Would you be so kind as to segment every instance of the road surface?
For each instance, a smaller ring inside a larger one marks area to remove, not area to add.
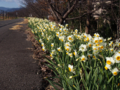
[[[24,33],[17,30],[9,30],[9,28],[10,28],[16,24],[18,22],[20,22],[24,20],[22,19],[16,19],[12,20],[0,21],[0,90],[43,90],[41,89],[40,89],[42,84],[41,83],[41,76],[36,74],[36,69],[37,71],[38,67],[36,63],[32,63],[35,61],[32,58],[32,56],[33,52],[27,48],[32,48],[32,43],[28,41],[26,41],[26,37],[27,37]],[[22,29],[24,29],[23,27]]]

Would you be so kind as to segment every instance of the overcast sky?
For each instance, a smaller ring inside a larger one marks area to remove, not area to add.
[[[0,0],[0,7],[15,8],[16,8],[20,7],[21,3],[19,2],[22,0]]]

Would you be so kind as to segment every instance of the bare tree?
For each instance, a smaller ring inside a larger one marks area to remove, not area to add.
[[[85,27],[85,32],[88,33],[92,33],[93,31],[93,27],[96,31],[103,26],[105,26],[104,21],[106,20],[110,22],[111,21],[113,22],[114,21],[118,27],[119,15],[116,13],[119,11],[120,13],[119,3],[118,4],[119,0],[24,0],[24,2],[23,3],[26,8],[27,11],[25,12],[29,14],[32,13],[33,16],[39,17],[43,18],[48,16],[49,15],[53,15],[54,18],[56,22],[63,24],[66,22],[72,22],[73,25],[75,21],[79,21],[80,25],[79,23],[80,28],[82,28],[83,23]],[[108,23],[109,25],[110,30],[112,31],[112,28],[111,23]],[[115,7],[119,8],[119,9],[114,9]],[[102,20],[102,23],[98,22],[101,20]],[[118,33],[120,32],[118,31],[117,31]],[[117,35],[118,37],[120,36],[118,35]],[[97,24],[97,29],[96,27]],[[119,10],[117,11],[115,10]]]
[[[74,9],[78,2],[78,0],[46,0],[50,8],[50,10],[55,18],[59,23],[63,24],[67,17]],[[61,7],[61,8],[60,9],[60,7]]]

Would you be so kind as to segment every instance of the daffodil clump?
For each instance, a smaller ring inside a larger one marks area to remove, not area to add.
[[[65,89],[63,90],[84,90],[82,89],[89,90],[120,90],[120,63],[120,52],[119,48],[120,46],[120,42],[118,41],[115,42],[111,41],[112,38],[105,39],[102,37],[97,33],[95,33],[93,37],[89,34],[83,33],[78,32],[78,30],[70,31],[72,30],[68,29],[68,23],[64,26],[60,24],[57,25],[55,22],[52,22],[46,19],[33,18],[29,18],[29,26],[32,30],[31,31],[38,37],[36,38],[41,46],[43,51],[49,51],[50,53],[51,60],[46,60],[52,65],[50,66],[49,66],[53,71],[56,76],[52,78],[59,78],[59,82],[57,83],[50,81],[48,77],[47,80],[51,83],[55,83],[51,85],[57,84]]]

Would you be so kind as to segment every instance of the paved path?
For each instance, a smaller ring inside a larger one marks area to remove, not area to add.
[[[9,30],[16,22],[20,22],[24,20],[22,19],[14,19],[16,20],[0,21],[0,90],[42,90],[41,87],[41,76],[36,74],[36,71],[38,68],[37,64],[33,63],[35,61],[32,58],[32,56],[33,52],[26,48],[32,48],[32,43],[27,41],[26,40],[26,35],[22,32],[15,30]]]

